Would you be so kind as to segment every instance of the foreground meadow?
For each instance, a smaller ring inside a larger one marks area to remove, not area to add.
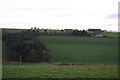
[[[74,65],[68,65],[64,66],[58,65],[42,64],[4,64],[3,67],[3,78],[118,78],[118,66],[116,65],[80,65],[82,66]]]

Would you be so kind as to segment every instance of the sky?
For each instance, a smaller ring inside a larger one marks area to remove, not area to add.
[[[106,30],[110,31],[110,30],[114,31],[118,31],[118,4],[119,0],[0,0],[0,28],[20,28],[24,29],[26,28],[37,27],[41,29],[42,28],[47,29],[77,29],[81,30],[85,29],[85,30],[90,28],[95,29],[99,29]]]

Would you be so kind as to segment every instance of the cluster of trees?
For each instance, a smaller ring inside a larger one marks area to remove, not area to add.
[[[92,35],[99,34],[102,32],[105,32],[103,30],[99,29],[93,29],[83,30],[79,30],[75,29],[77,30],[71,29],[67,29],[63,30],[62,28],[62,30],[58,30],[58,33],[57,30],[47,29],[41,29],[44,31],[40,31],[40,29],[36,27],[32,28],[28,30],[25,31],[25,33],[27,33],[32,34],[36,36],[41,35],[67,35],[71,36],[69,35],[76,36],[91,36],[89,35],[91,34],[86,31],[91,31],[95,34]]]
[[[89,35],[85,30],[81,31],[77,30],[75,30],[71,33],[74,35],[79,36],[89,36]]]
[[[50,62],[55,58],[53,54],[52,54],[50,50],[48,50],[44,44],[34,38],[34,35],[28,33],[20,32],[18,33],[13,33],[3,34],[4,36],[3,35],[3,40],[7,41],[6,42],[7,48],[7,53],[6,55],[8,60],[11,61],[17,61],[28,62],[32,62],[36,63],[41,62]]]
[[[63,29],[57,32],[57,30],[51,30],[51,28],[49,32],[49,29],[41,29],[44,31],[40,31],[40,29],[36,27],[29,29],[25,31],[21,31],[26,34],[26,33],[29,34],[36,36],[41,35],[67,35],[71,36],[69,35],[76,36],[91,36],[84,30],[76,30],[78,29],[75,30],[71,29],[67,29],[63,30]]]

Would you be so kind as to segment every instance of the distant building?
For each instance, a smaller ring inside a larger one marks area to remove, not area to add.
[[[70,31],[74,30],[72,29],[66,29],[64,30]]]
[[[104,37],[104,35],[98,34],[93,35],[92,33],[91,37]]]
[[[99,29],[88,29],[88,31],[100,31],[101,32],[103,30]]]

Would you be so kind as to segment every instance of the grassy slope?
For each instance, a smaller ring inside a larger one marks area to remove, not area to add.
[[[73,63],[88,63],[86,62],[95,63],[101,63],[116,64],[117,62],[117,50],[118,52],[117,43],[117,39],[112,39],[108,38],[110,39],[102,38],[90,38],[72,37],[50,36],[44,36],[40,37],[36,37],[40,40],[44,43],[45,43],[48,48],[56,55],[56,60],[54,61],[58,62]],[[4,53],[6,52],[5,48],[6,46],[3,41],[3,60],[6,61],[5,55]],[[9,31],[12,32],[12,31],[14,32],[18,32],[22,30],[25,30],[23,29],[6,29],[9,33]],[[103,33],[110,36],[115,35],[117,34],[115,33],[110,33],[107,32]]]
[[[104,33],[100,33],[102,34],[109,37],[118,37],[118,33],[116,32],[102,32]]]
[[[117,39],[107,38],[96,38],[80,37],[72,37],[56,36],[40,36],[36,38],[38,39],[44,43],[46,44],[47,48],[51,50],[53,53],[54,55],[55,53],[56,58],[55,62],[72,63],[87,63],[87,62],[91,63],[106,64],[104,63],[109,64],[115,64],[117,63],[118,49],[117,43]]]
[[[12,33],[24,31],[27,29],[9,29],[5,28],[7,29],[2,29],[5,30],[7,32]]]
[[[89,65],[89,66],[62,66],[48,65],[32,64],[25,64],[17,65],[13,64],[9,64],[7,65],[3,65],[3,78],[116,78],[118,77],[118,73],[117,68],[119,68],[115,65],[98,66]]]

